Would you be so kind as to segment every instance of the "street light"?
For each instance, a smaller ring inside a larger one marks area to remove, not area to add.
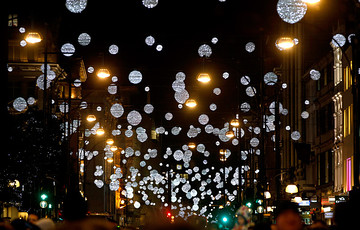
[[[294,184],[289,184],[288,186],[287,184],[287,188],[286,186],[285,192],[291,194],[298,193],[298,187]]]
[[[194,149],[196,146],[197,145],[193,142],[190,142],[188,145],[188,146],[190,149]]]
[[[201,73],[197,76],[197,80],[202,83],[207,83],[211,81],[211,78],[209,74],[207,73]]]
[[[106,68],[100,68],[97,72],[97,76],[102,79],[106,78],[110,76],[110,71]]]
[[[113,153],[114,152],[118,150],[118,147],[113,145],[113,146],[110,147],[110,149]]]
[[[92,114],[91,114],[89,115],[88,115],[86,119],[87,119],[88,122],[92,122],[96,121],[96,116]]]
[[[225,133],[226,137],[231,138],[233,138],[235,135],[233,131],[231,130],[229,131],[228,131]]]
[[[239,119],[232,119],[230,123],[231,126],[235,127],[239,127],[240,126],[240,122]]]
[[[106,140],[106,143],[109,145],[113,145],[114,144],[114,140],[111,138],[110,138]]]
[[[100,128],[96,130],[96,134],[100,136],[104,135],[105,131],[103,128]]]
[[[287,50],[291,48],[295,45],[295,43],[293,39],[289,37],[281,37],[278,39],[277,40],[275,44],[278,49],[282,51],[285,50]]]
[[[37,32],[29,32],[25,37],[25,41],[32,44],[38,43],[42,41],[41,35]]]
[[[193,108],[197,106],[197,102],[193,99],[188,99],[185,103],[186,106],[190,108]]]

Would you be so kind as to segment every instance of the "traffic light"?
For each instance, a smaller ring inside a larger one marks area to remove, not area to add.
[[[247,201],[245,204],[248,208],[252,208],[253,205],[251,201]]]
[[[40,195],[41,200],[43,200],[43,201],[47,199],[48,198],[47,194],[43,193]]]
[[[227,216],[223,216],[221,220],[222,220],[223,223],[227,223],[228,221],[228,217]]]
[[[170,211],[167,211],[166,213],[166,217],[169,218],[171,218],[172,215]]]

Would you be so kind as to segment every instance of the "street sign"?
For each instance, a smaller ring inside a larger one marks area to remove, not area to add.
[[[44,200],[40,202],[40,207],[42,208],[46,208],[48,205],[47,201],[44,201]]]

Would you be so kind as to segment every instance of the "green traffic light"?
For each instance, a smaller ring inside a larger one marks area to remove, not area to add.
[[[247,202],[246,205],[248,208],[251,208],[252,204],[251,202]]]
[[[223,222],[227,222],[228,220],[228,218],[227,217],[223,217],[222,220]]]
[[[45,194],[41,194],[41,196],[40,196],[42,200],[45,200],[48,196]]]

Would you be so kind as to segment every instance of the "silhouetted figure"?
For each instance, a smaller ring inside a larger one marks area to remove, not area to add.
[[[295,203],[288,201],[283,201],[278,204],[274,214],[275,214],[276,225],[275,226],[277,230],[301,230],[303,227],[302,219],[298,210],[298,205]]]
[[[11,226],[16,230],[39,230],[41,229],[37,226],[22,219],[16,219],[11,222]]]

